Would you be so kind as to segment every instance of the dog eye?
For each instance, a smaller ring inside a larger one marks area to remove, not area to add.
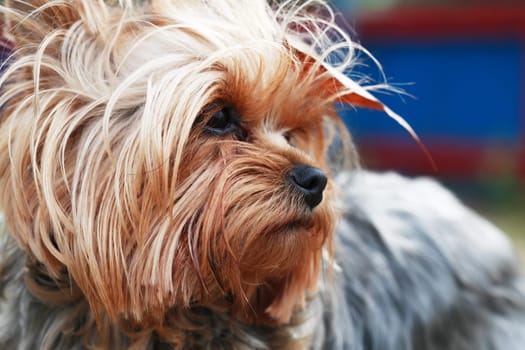
[[[293,131],[290,130],[283,133],[283,136],[287,143],[291,146],[297,148],[297,144],[296,139],[294,136]]]
[[[287,131],[283,133],[283,136],[288,144],[291,144],[292,139],[291,132],[289,131]]]
[[[238,130],[239,128],[239,118],[237,113],[234,108],[228,107],[223,107],[223,108],[213,114],[213,115],[206,124],[205,129],[206,131],[219,136],[226,135]]]

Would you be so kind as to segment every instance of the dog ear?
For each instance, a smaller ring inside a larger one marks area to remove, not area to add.
[[[34,0],[6,0],[3,11],[5,16],[5,37],[17,46],[39,43],[43,41],[46,35],[55,30],[68,28],[79,19],[78,7],[82,5],[76,1],[56,1]]]
[[[319,67],[321,74],[328,74],[329,78],[323,83],[323,88],[330,95],[335,97],[335,101],[352,105],[352,106],[368,108],[379,110],[385,113],[407,131],[419,147],[428,161],[433,171],[437,171],[437,166],[427,148],[420,139],[418,135],[406,120],[381,102],[364,88],[342,73],[334,69],[323,62]]]
[[[323,94],[332,99],[336,102],[349,104],[356,107],[370,108],[382,111],[392,118],[404,128],[417,140],[419,139],[409,124],[400,116],[395,113],[382,103],[363,87],[329,65],[324,62],[315,59],[296,47],[294,47],[295,55],[302,64],[304,75],[313,75],[319,77],[324,80],[320,88]]]
[[[326,96],[336,102],[346,104],[357,107],[368,108],[382,111],[395,121],[408,132],[415,141],[428,160],[433,169],[436,170],[437,168],[429,151],[421,141],[419,137],[407,121],[385,105],[364,88],[352,80],[344,74],[323,61],[315,59],[296,46],[293,46],[295,55],[302,64],[304,75],[316,76],[321,78],[322,83],[319,89]]]

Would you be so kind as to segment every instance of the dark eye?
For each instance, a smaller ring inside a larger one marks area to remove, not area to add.
[[[293,147],[297,148],[298,147],[297,143],[297,139],[296,137],[297,131],[295,130],[289,130],[291,131],[286,131],[283,135],[283,136],[288,144]]]
[[[237,113],[234,108],[228,107],[223,107],[223,108],[214,113],[207,123],[205,127],[206,131],[219,136],[226,135],[235,132],[240,129],[239,122],[239,118]]]
[[[289,131],[283,133],[283,136],[288,144],[291,144],[292,139],[291,132]]]

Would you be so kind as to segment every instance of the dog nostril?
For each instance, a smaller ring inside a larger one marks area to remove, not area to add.
[[[306,202],[311,209],[315,208],[322,200],[323,196],[323,191],[325,188],[327,183],[327,179],[323,172],[319,169],[305,164],[297,164],[288,174],[289,178],[294,187],[303,194]]]

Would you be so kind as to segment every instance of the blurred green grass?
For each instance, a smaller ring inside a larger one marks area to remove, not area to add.
[[[514,205],[508,204],[506,203],[498,205],[485,204],[479,209],[476,208],[479,212],[490,220],[498,227],[509,235],[515,245],[517,252],[520,257],[522,262],[525,264],[525,203],[521,202]]]
[[[503,230],[509,234],[513,241],[517,249],[518,254],[525,266],[525,234],[523,234],[523,229],[525,226],[525,219],[522,217],[518,217],[518,214],[514,213],[499,213],[489,213],[494,223]]]
[[[445,184],[450,188],[469,206],[496,225],[496,226],[509,235],[515,245],[518,254],[525,265],[525,181],[512,177],[501,178],[479,179],[474,181],[470,180],[465,182],[457,181],[445,181]]]

